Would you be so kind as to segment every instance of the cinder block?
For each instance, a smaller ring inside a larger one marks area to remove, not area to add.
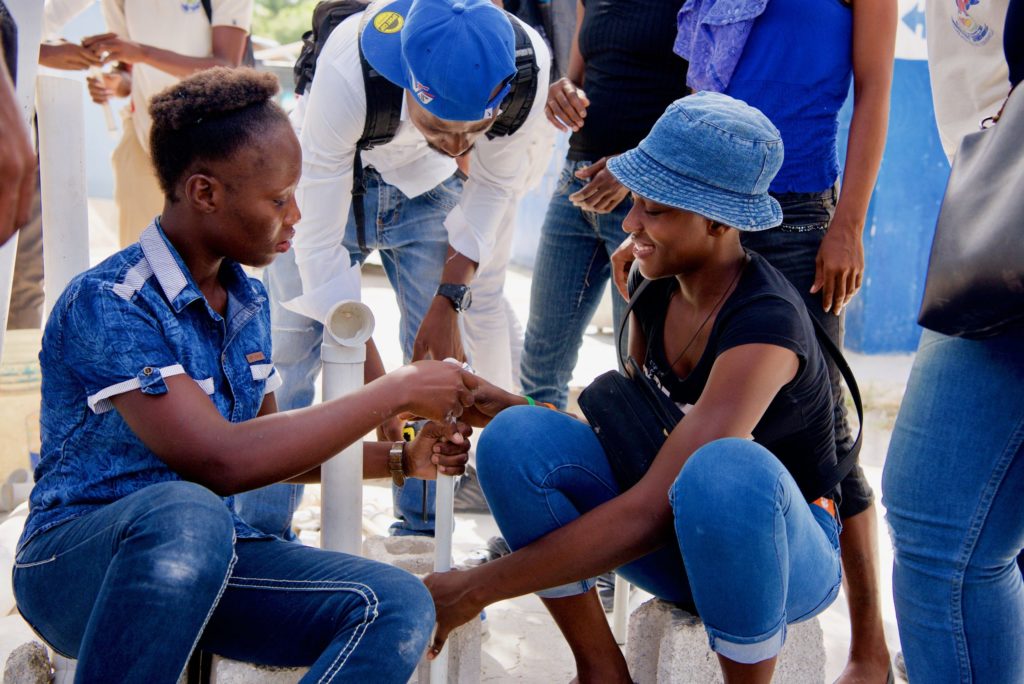
[[[215,655],[212,659],[211,669],[210,684],[296,684],[309,668],[292,668],[274,667],[241,662],[232,660]]]
[[[415,536],[395,537],[369,537],[364,541],[363,550],[364,557],[394,565],[422,578],[434,570],[434,539],[427,537]],[[446,647],[448,654],[448,684],[479,684],[481,671],[481,629],[480,620],[473,620],[450,633]],[[412,681],[421,684],[429,683],[429,662],[424,659],[418,667]]]
[[[14,649],[8,657],[3,669],[3,684],[50,684],[52,678],[50,661],[47,648],[41,643],[36,640],[23,644]]]
[[[699,618],[664,601],[652,599],[636,609],[630,617],[626,653],[630,673],[637,684],[655,684],[685,681],[689,684],[716,684],[723,681],[717,657],[710,649],[706,632]],[[825,654],[823,634],[817,618],[787,627],[786,641],[778,660],[773,681],[777,684],[806,684],[825,681]]]

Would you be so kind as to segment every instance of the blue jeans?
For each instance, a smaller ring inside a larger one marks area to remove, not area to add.
[[[616,569],[616,573],[656,596],[697,610],[704,622],[713,650],[739,662],[754,663],[776,655],[783,645],[786,624],[808,619],[824,610],[836,596],[841,581],[837,521],[820,507],[806,504],[793,478],[769,451],[749,440],[725,439],[710,443],[693,453],[667,491],[674,513],[677,544],[668,546]],[[589,426],[563,414],[539,407],[514,407],[501,412],[483,432],[477,449],[479,479],[497,523],[512,549],[522,547],[619,495],[620,491],[600,445]],[[595,580],[587,579],[538,593],[545,598],[558,598],[587,592]]]
[[[447,253],[448,237],[442,221],[458,202],[463,182],[454,176],[418,197],[408,198],[399,190],[383,181],[374,169],[366,168],[366,247],[379,250],[386,274],[396,294],[399,306],[401,343],[406,362],[411,358],[415,336],[439,283]],[[316,379],[321,369],[320,349],[323,335],[322,323],[285,309],[280,303],[302,294],[302,285],[292,250],[276,258],[264,271],[264,282],[270,295],[274,363],[284,382],[275,394],[279,410],[302,408],[312,404]],[[276,484],[239,495],[234,499],[238,514],[257,529],[288,539],[295,539],[291,529],[292,516],[302,496],[302,485]],[[394,493],[399,528],[433,533],[433,506],[428,507],[428,517],[422,516],[422,483],[416,480]],[[354,215],[351,210],[342,241],[355,263],[362,263],[367,255],[359,251]]]
[[[895,552],[893,583],[900,638],[910,680],[940,684],[944,682],[999,684],[1024,682],[1024,583],[1016,560],[1024,545],[1024,520],[1020,499],[1024,487],[1024,329],[981,341],[951,338],[927,330],[923,333],[894,430],[883,474],[882,491]]]
[[[542,230],[532,281],[530,309],[521,364],[521,381],[523,392],[539,401],[549,402],[564,410],[568,400],[568,388],[585,331],[598,306],[602,292],[610,277],[610,256],[626,237],[621,225],[633,202],[627,197],[610,213],[598,214],[578,209],[567,198],[590,182],[575,177],[575,172],[589,166],[593,162],[567,160],[557,187],[549,205]],[[618,322],[625,307],[621,297],[612,293],[614,320]]]
[[[435,619],[431,597],[417,578],[390,565],[276,540],[235,540],[231,515],[221,499],[201,486],[181,481],[149,486],[82,517],[66,522],[32,539],[17,555],[13,578],[18,607],[24,617],[57,652],[78,660],[76,682],[176,682],[195,647],[237,660],[277,666],[311,666],[302,682],[406,682],[422,656]]]

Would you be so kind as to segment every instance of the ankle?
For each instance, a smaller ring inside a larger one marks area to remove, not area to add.
[[[579,684],[597,683],[606,684],[618,682],[630,683],[631,679],[625,661],[620,652],[616,648],[616,652],[609,657],[597,657],[576,658],[576,662]]]

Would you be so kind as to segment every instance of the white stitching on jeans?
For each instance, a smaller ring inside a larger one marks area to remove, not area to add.
[[[191,655],[195,650],[212,615],[222,597],[224,592],[229,584],[231,574],[238,557],[234,550],[237,539],[235,531],[232,529],[232,557],[221,585],[220,589],[203,622],[189,651],[189,658],[187,658],[175,681],[179,681],[184,674],[189,662]]]
[[[337,673],[343,668],[348,658],[357,647],[370,624],[378,617],[379,600],[370,586],[360,583],[336,580],[317,581],[239,577],[231,577],[227,584],[239,588],[251,588],[293,591],[302,591],[315,590],[319,591],[336,590],[353,592],[362,597],[366,603],[363,622],[355,628],[351,637],[319,680],[318,684],[332,682]],[[280,585],[295,585],[290,587]]]

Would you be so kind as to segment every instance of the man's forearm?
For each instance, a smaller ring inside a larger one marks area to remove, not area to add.
[[[478,264],[466,256],[458,252],[449,245],[446,259],[441,278],[441,283],[448,283],[468,285],[472,283]]]

